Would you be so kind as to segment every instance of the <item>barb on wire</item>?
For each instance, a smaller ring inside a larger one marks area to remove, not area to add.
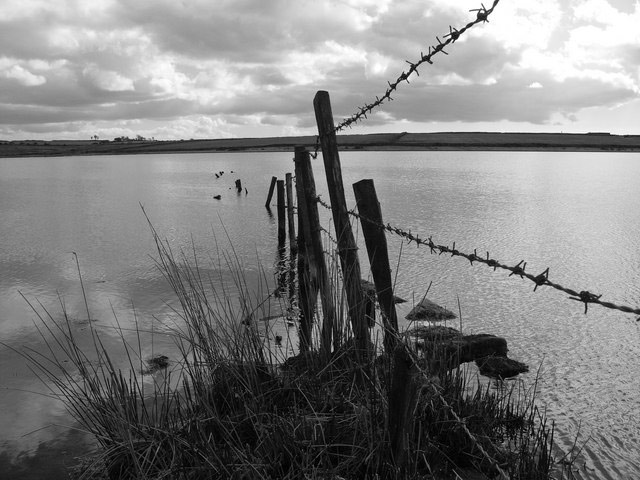
[[[425,240],[416,235],[389,224],[384,225],[375,222],[361,215],[353,210],[349,210],[349,215],[372,224],[382,229],[406,239],[408,243],[415,242],[417,246],[424,245],[428,247],[431,254],[448,254],[465,258],[470,261],[473,266],[475,262],[484,264],[496,270],[501,269],[510,272],[509,277],[514,276],[529,280],[534,283],[534,293],[540,286],[547,286],[563,292],[569,295],[569,299],[584,303],[586,315],[589,304],[596,304],[609,309],[640,315],[640,308],[617,304],[601,300],[602,295],[597,295],[586,290],[579,291],[568,288],[549,280],[549,268],[537,275],[532,274],[525,271],[527,263],[523,260],[514,266],[509,266],[491,258],[489,252],[486,252],[486,258],[479,256],[476,249],[473,253],[464,253],[457,249],[454,242],[452,247],[435,244],[430,236]],[[318,203],[326,208],[332,208],[317,196]]]
[[[442,53],[448,55],[444,48],[456,42],[467,30],[480,23],[488,22],[488,17],[494,10],[500,0],[494,0],[490,8],[486,8],[482,3],[481,8],[469,10],[472,12],[477,12],[476,19],[468,23],[463,27],[458,29],[449,25],[449,33],[443,35],[444,41],[437,36],[435,36],[437,42],[434,46],[429,46],[426,54],[421,51],[419,59],[414,62],[405,59],[410,68],[401,72],[394,82],[387,81],[388,86],[384,94],[380,97],[376,96],[375,101],[358,108],[356,112],[349,117],[342,120],[339,124],[334,127],[332,133],[336,133],[345,129],[362,120],[367,118],[367,114],[371,113],[384,102],[394,100],[391,96],[403,82],[410,83],[409,78],[414,74],[419,75],[418,68],[426,63],[433,64],[432,58],[438,53]],[[316,158],[320,146],[320,137],[317,135],[316,140],[315,150],[311,157]]]
[[[333,210],[332,209],[331,205],[322,200],[322,198],[318,195],[316,198],[317,203],[329,210]]]
[[[326,237],[335,245],[338,245],[338,241],[333,237],[330,231],[321,226],[320,225],[320,230],[325,233]]]

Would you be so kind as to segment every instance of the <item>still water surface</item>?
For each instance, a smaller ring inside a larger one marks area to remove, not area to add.
[[[155,247],[140,205],[144,206],[157,231],[176,249],[194,246],[198,256],[207,260],[232,245],[250,278],[272,268],[276,260],[276,222],[263,208],[271,176],[293,171],[291,153],[240,154],[210,154],[0,159],[0,342],[0,452],[0,477],[35,478],[71,463],[87,443],[80,432],[64,427],[74,423],[11,348],[44,348],[33,322],[36,317],[23,297],[40,303],[59,319],[61,296],[82,342],[90,340],[73,251],[77,254],[95,325],[116,349],[115,316],[123,327],[132,327],[136,316],[142,328],[156,333],[143,339],[143,355],[176,351],[167,332],[175,323],[172,292],[152,262]],[[640,154],[602,153],[426,152],[346,152],[341,155],[348,203],[354,206],[351,184],[363,178],[374,178],[385,221],[420,235],[465,251],[490,252],[492,257],[510,265],[526,259],[528,271],[538,273],[550,266],[550,279],[571,288],[603,294],[603,300],[640,306]],[[557,291],[543,288],[533,294],[531,283],[455,258],[434,255],[389,236],[394,273],[397,268],[397,294],[418,301],[431,284],[430,299],[456,310],[459,297],[465,331],[493,333],[507,338],[511,356],[530,365],[532,372],[524,377],[531,383],[540,369],[539,400],[557,425],[556,440],[566,450],[576,441],[584,448],[577,463],[580,478],[640,478],[640,326],[635,317],[592,305],[585,316],[583,306]],[[318,192],[326,192],[322,163],[314,162]],[[248,191],[238,196],[232,188],[239,177]],[[224,267],[210,266],[212,272],[225,276]]]

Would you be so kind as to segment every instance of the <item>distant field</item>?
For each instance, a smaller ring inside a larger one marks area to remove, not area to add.
[[[640,151],[640,135],[612,135],[605,133],[572,134],[523,133],[445,132],[441,133],[398,133],[355,135],[338,135],[338,142],[343,149],[374,150],[504,150],[525,151],[529,150],[572,151]],[[292,151],[297,146],[315,148],[315,137],[311,136],[294,137],[241,138],[225,139],[165,141],[46,141],[0,141],[0,157],[96,155],[137,154],[192,152]]]

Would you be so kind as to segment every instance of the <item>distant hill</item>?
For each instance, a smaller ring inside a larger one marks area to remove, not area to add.
[[[640,135],[614,135],[604,132],[582,134],[526,133],[451,132],[431,133],[408,133],[404,132],[356,135],[338,135],[338,143],[343,150],[498,150],[531,151],[545,150],[552,151],[640,151]],[[63,141],[0,141],[0,157],[100,155],[207,152],[228,152],[291,151],[298,146],[315,149],[316,139],[313,135],[292,137],[242,138],[168,141],[133,140],[129,141]]]

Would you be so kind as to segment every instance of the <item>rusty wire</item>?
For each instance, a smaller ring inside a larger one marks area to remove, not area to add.
[[[384,94],[380,97],[376,96],[376,100],[358,108],[356,112],[349,117],[345,118],[338,124],[333,129],[329,134],[334,134],[347,128],[367,117],[376,108],[386,101],[393,101],[391,95],[397,90],[400,84],[404,82],[409,83],[409,78],[414,74],[419,76],[418,68],[426,63],[433,64],[432,58],[439,53],[448,54],[444,48],[456,42],[467,30],[480,23],[489,22],[488,17],[494,10],[500,0],[494,0],[490,8],[486,8],[482,3],[480,8],[470,10],[470,12],[476,12],[476,20],[467,23],[464,27],[457,29],[449,25],[449,33],[442,35],[443,39],[436,36],[437,44],[428,47],[427,53],[421,52],[420,57],[417,61],[413,62],[405,60],[409,67],[407,71],[403,70],[394,82],[387,81],[388,86]],[[311,157],[316,158],[320,145],[320,137],[319,134],[316,138],[315,150]]]
[[[415,242],[418,247],[422,245],[427,246],[430,254],[449,254],[453,257],[462,257],[468,260],[473,267],[474,262],[487,265],[495,270],[500,269],[509,271],[509,277],[514,276],[529,280],[534,283],[534,293],[540,286],[548,286],[568,294],[570,300],[578,301],[584,303],[586,315],[589,304],[597,304],[609,309],[640,315],[640,309],[601,300],[601,295],[597,295],[586,290],[579,291],[565,287],[549,280],[549,267],[537,275],[532,274],[525,271],[527,263],[523,260],[514,266],[509,266],[491,258],[487,250],[486,257],[478,255],[476,248],[472,253],[466,253],[456,249],[455,241],[451,247],[434,243],[431,236],[425,239],[416,234],[394,227],[389,224],[383,225],[365,217],[350,209],[347,213],[354,217],[368,222],[373,225],[407,239],[408,243]],[[318,196],[316,202],[328,209],[332,208]]]

